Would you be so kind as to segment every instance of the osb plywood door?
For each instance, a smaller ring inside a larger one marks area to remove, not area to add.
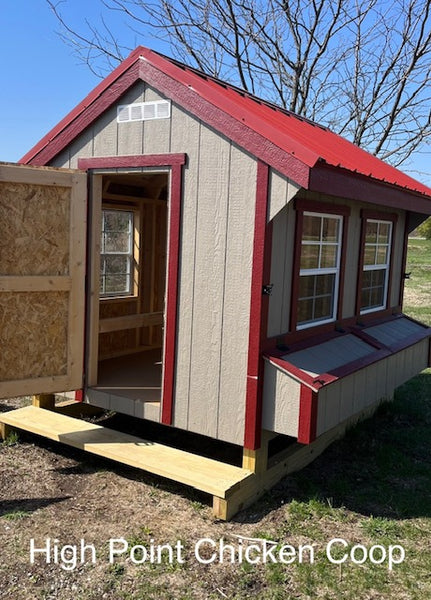
[[[79,389],[82,385],[84,339],[86,214],[86,174],[75,171],[5,164],[0,165],[0,398],[42,393],[51,393]]]

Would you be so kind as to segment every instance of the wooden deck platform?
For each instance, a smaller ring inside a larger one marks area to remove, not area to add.
[[[240,488],[242,483],[254,476],[249,470],[147,440],[100,426],[86,421],[34,406],[29,406],[0,414],[0,423],[15,429],[24,430],[109,459],[185,484],[219,498],[224,499]]]

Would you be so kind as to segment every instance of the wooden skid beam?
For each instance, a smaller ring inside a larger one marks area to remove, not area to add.
[[[32,406],[49,410],[54,410],[55,406],[55,394],[40,394],[38,395],[32,395]]]
[[[258,462],[253,476],[243,481],[228,493],[225,498],[213,497],[213,512],[215,517],[224,520],[229,520],[238,512],[250,506],[284,477],[305,467],[321,454],[330,444],[344,435],[347,428],[351,426],[360,419],[355,416],[320,436],[313,442],[307,445],[294,444],[286,450],[281,452],[270,460],[265,468],[262,468],[262,458],[257,458]],[[243,463],[252,467],[252,460],[256,460],[256,456],[246,458],[246,454]],[[265,445],[264,443],[262,456],[265,456]],[[374,411],[370,410],[369,415]],[[366,417],[365,413],[361,416]]]

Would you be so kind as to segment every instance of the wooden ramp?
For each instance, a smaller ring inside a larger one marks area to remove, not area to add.
[[[253,477],[253,473],[248,470],[130,435],[82,420],[33,406],[28,406],[19,409],[0,414],[0,422],[12,428],[24,430],[65,444],[190,486],[219,498],[224,499],[238,489],[243,482]]]

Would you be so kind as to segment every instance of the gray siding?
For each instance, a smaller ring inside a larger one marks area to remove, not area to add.
[[[262,424],[263,428],[269,431],[297,437],[298,433],[299,421],[300,393],[301,384],[290,375],[266,360],[265,364],[263,398],[263,420]]]
[[[253,245],[257,163],[255,159],[173,103],[170,119],[117,124],[116,106],[110,109],[53,161],[54,166],[77,167],[78,158],[85,157],[186,152],[189,159],[184,170],[180,264],[178,324],[174,416],[174,426],[238,444],[243,443],[249,326],[251,278]],[[161,99],[157,91],[139,82],[121,99],[120,104]]]
[[[373,364],[321,389],[318,396],[318,410],[317,435],[320,435],[336,426],[346,419],[382,401],[391,399],[396,388],[427,367],[429,340],[425,339],[387,358]]]
[[[273,288],[269,301],[268,324],[267,334],[269,338],[288,331],[289,325],[291,298],[291,287],[293,263],[293,257],[295,233],[295,212],[291,202],[273,218],[271,273],[271,281]]]

